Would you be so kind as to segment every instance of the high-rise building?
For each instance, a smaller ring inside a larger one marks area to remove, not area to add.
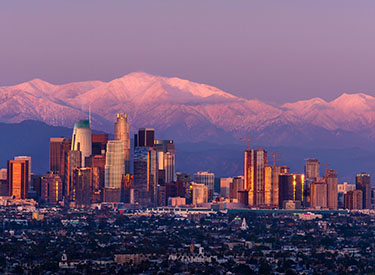
[[[140,128],[138,132],[138,134],[135,134],[134,141],[134,146],[137,147],[153,147],[154,145],[155,134],[155,130],[152,128]]]
[[[40,195],[42,200],[50,204],[56,204],[63,199],[63,186],[62,181],[60,175],[56,174],[52,173],[47,173],[41,180],[41,195]]]
[[[327,208],[328,206],[327,197],[328,199],[327,192],[327,183],[323,182],[314,182],[310,184],[310,206],[314,208]]]
[[[158,163],[157,152],[154,148],[150,147],[136,147],[134,153],[134,191],[135,201],[144,206],[151,206],[156,204],[157,200],[158,168]]]
[[[104,155],[93,155],[91,156],[86,158],[86,167],[92,168],[92,189],[91,187],[92,196],[91,200],[94,204],[95,203],[102,201],[103,197],[103,192],[105,184],[105,170],[106,156]]]
[[[303,191],[305,176],[302,174],[296,174],[292,173],[294,174],[280,174],[279,177],[279,207],[283,209],[284,202],[287,201],[292,201],[299,202],[302,204],[304,201],[303,195],[304,189]]]
[[[50,138],[49,166],[49,170],[55,174],[59,174],[63,182],[64,184],[66,180],[67,163],[67,159],[68,153],[71,149],[71,139],[62,137],[60,138]]]
[[[91,168],[75,168],[73,171],[73,181],[72,200],[70,200],[74,203],[75,207],[86,207],[90,206],[91,202],[91,188],[90,188],[92,184],[92,173]]]
[[[352,191],[348,191],[344,196],[344,208],[347,209],[354,210],[358,210],[362,209],[363,203],[363,194],[361,190],[350,190]]]
[[[176,181],[175,170],[175,147],[173,143],[173,140],[155,140],[154,143],[154,147],[157,151],[158,155],[158,162],[159,168],[158,166],[159,174],[164,172],[164,177],[163,177],[165,182],[170,183]]]
[[[230,186],[233,181],[233,178],[229,177],[230,178],[220,178],[220,196],[224,198],[229,198],[230,194]]]
[[[274,206],[278,206],[279,204],[279,176],[281,173],[281,167],[274,166],[276,167],[272,167],[272,200],[271,204]]]
[[[345,183],[339,184],[337,185],[338,197],[338,208],[344,208],[344,196],[348,191],[352,191],[355,190],[355,184],[348,184],[347,182],[343,182]]]
[[[105,155],[106,152],[106,148],[108,140],[108,134],[104,134],[92,133],[92,155]]]
[[[327,188],[327,205],[329,209],[333,210],[337,210],[338,208],[338,189],[337,185],[338,185],[337,171],[332,169],[330,169],[329,171],[328,169],[328,174],[326,178]]]
[[[71,150],[74,151],[78,151],[82,152],[81,165],[81,167],[85,167],[85,158],[91,156],[92,152],[92,133],[89,120],[82,120],[76,123],[75,123],[73,131],[72,139],[72,143]]]
[[[245,191],[244,180],[245,179],[241,176],[239,177],[234,177],[231,183],[230,184],[229,197],[232,201],[237,202],[239,201],[240,197],[240,196],[239,192],[244,191]]]
[[[121,186],[122,178],[125,173],[124,158],[123,141],[119,140],[110,140],[107,144],[106,162],[105,167],[105,188],[111,188],[121,190]]]
[[[208,201],[208,192],[209,194],[208,186],[204,184],[194,183],[192,183],[192,204],[195,205],[205,203],[209,202]]]
[[[129,174],[130,172],[130,141],[129,124],[127,118],[127,114],[122,113],[118,113],[117,115],[117,119],[115,123],[115,140],[121,140],[123,143],[124,165],[125,165],[125,174]]]
[[[245,150],[244,166],[244,170],[245,182],[246,190],[249,191],[249,198],[248,202],[250,206],[257,205],[261,205],[265,204],[265,168],[267,165],[267,152],[262,148],[255,150]]]
[[[320,177],[320,164],[318,160],[316,159],[307,159],[305,165],[305,175],[306,179],[316,179]]]
[[[71,200],[72,200],[72,193],[71,193],[73,189],[73,173],[74,169],[79,168],[81,168],[81,164],[82,152],[80,151],[69,151],[67,155],[66,165],[65,180],[63,186],[63,192],[66,199]]]
[[[28,161],[28,170],[29,168],[28,175],[28,184],[30,184],[31,180],[31,156],[18,156],[14,157],[14,160],[24,160]]]
[[[212,199],[214,191],[214,182],[215,178],[214,173],[210,173],[209,171],[200,171],[194,174],[194,182],[199,184],[203,184],[207,186],[209,191],[209,195],[208,196],[210,200]]]
[[[371,209],[371,180],[370,175],[363,172],[359,174],[357,174],[356,179],[356,189],[362,191],[362,201],[363,199],[362,209]]]
[[[273,189],[272,191],[273,185],[273,171],[272,166],[266,166],[265,169],[265,178],[264,195],[265,193],[264,200],[264,204],[269,205],[271,205],[273,200],[272,201]]]
[[[7,165],[8,184],[9,188],[9,195],[17,199],[23,199],[27,198],[28,194],[29,171],[29,160],[8,160]]]

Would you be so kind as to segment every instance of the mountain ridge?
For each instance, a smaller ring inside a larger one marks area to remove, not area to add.
[[[226,142],[237,140],[241,137],[262,137],[275,145],[286,145],[290,143],[301,142],[297,137],[313,140],[319,140],[321,136],[329,136],[329,144],[333,143],[332,138],[339,133],[346,135],[358,132],[368,145],[375,133],[375,97],[363,93],[351,94],[345,93],[330,102],[320,98],[315,98],[277,105],[271,105],[255,99],[247,99],[233,95],[210,85],[198,83],[176,77],[171,78],[153,75],[142,72],[134,72],[109,81],[89,81],[75,82],[59,85],[36,79],[11,86],[0,87],[0,122],[16,123],[26,120],[39,120],[54,126],[72,127],[77,120],[87,118],[90,107],[93,116],[93,128],[113,133],[113,123],[118,112],[124,112],[128,114],[132,133],[141,127],[152,127],[166,136],[172,134],[174,139],[184,142],[201,142],[206,138],[213,142]]]

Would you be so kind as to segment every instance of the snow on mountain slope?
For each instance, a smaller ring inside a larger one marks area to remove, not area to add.
[[[123,112],[128,114],[131,130],[135,131],[140,127],[153,127],[162,135],[171,134],[175,139],[199,141],[207,139],[228,140],[235,138],[257,135],[280,142],[291,142],[297,138],[312,139],[324,129],[328,131],[323,135],[330,136],[329,131],[335,136],[338,130],[359,132],[375,134],[375,98],[365,94],[345,94],[329,102],[317,98],[285,104],[279,107],[270,105],[257,100],[249,100],[238,97],[211,86],[177,78],[162,77],[139,72],[129,74],[108,82],[96,81],[75,82],[62,85],[57,85],[38,79],[12,86],[0,87],[0,121],[9,122],[19,122],[26,119],[40,120],[49,124],[71,127],[77,120],[86,118],[90,105],[93,115],[93,128],[112,132],[116,113]]]

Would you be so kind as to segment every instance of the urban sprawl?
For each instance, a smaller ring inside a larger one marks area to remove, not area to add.
[[[46,271],[69,274],[73,271],[78,274],[178,273],[183,274],[203,273],[224,274],[320,274],[324,272],[361,274],[375,272],[375,247],[373,243],[375,223],[374,198],[368,173],[358,173],[354,184],[338,183],[337,171],[326,168],[324,174],[320,174],[320,162],[316,159],[306,159],[304,174],[294,173],[285,165],[277,166],[273,155],[273,163],[269,165],[266,150],[247,148],[244,153],[244,175],[218,179],[210,171],[198,171],[192,175],[175,171],[175,146],[172,140],[157,140],[153,128],[140,128],[134,137],[134,150],[131,150],[128,118],[126,114],[118,113],[114,127],[114,140],[109,140],[109,134],[92,133],[90,120],[81,120],[74,125],[72,137],[50,137],[49,171],[44,175],[32,174],[31,156],[17,156],[7,162],[7,167],[0,171],[0,273],[42,273]]]

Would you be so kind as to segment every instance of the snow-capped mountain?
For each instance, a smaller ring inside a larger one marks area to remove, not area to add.
[[[96,81],[77,82],[61,85],[56,85],[37,79],[13,86],[0,87],[0,122],[18,122],[28,119],[39,120],[51,125],[71,127],[79,119],[87,118],[90,106],[93,119],[92,128],[112,132],[116,113],[123,112],[128,114],[132,132],[141,127],[154,127],[158,138],[171,138],[181,141],[192,141],[237,142],[240,137],[258,137],[265,143],[276,145],[290,144],[297,145],[328,143],[336,144],[345,143],[362,144],[364,140],[370,141],[375,131],[375,98],[365,94],[345,94],[330,102],[318,98],[275,106],[256,100],[250,100],[238,97],[211,86],[177,78],[160,77],[144,73],[132,73],[108,82]]]

